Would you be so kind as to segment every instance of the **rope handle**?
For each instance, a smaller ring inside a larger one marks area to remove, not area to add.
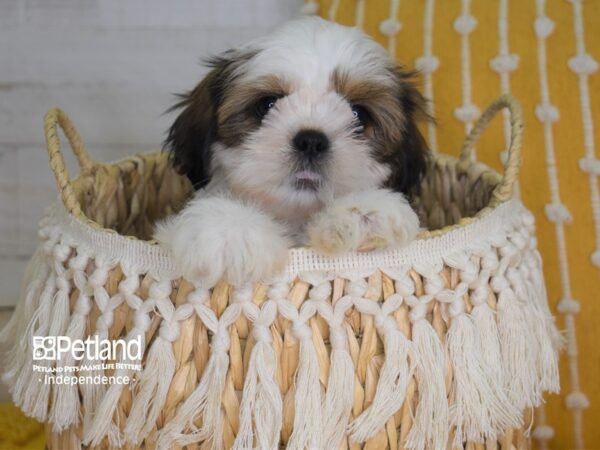
[[[83,171],[92,167],[95,163],[90,157],[74,125],[71,121],[67,114],[58,108],[53,108],[46,113],[44,120],[44,128],[48,154],[51,168],[54,173],[64,206],[68,212],[79,217],[82,213],[81,208],[73,189],[71,181],[61,148],[60,140],[58,134],[58,126],[62,129],[68,140],[71,148],[78,161],[81,170]]]
[[[506,108],[510,111],[510,142],[508,150],[508,156],[505,166],[504,174],[501,181],[494,189],[490,202],[491,207],[511,199],[515,183],[517,182],[521,164],[521,152],[523,129],[523,115],[520,103],[512,96],[507,94],[503,94],[491,103],[479,118],[465,140],[461,150],[460,159],[461,164],[470,164],[473,158],[473,148],[475,143],[479,137],[487,128],[490,122],[501,109]]]

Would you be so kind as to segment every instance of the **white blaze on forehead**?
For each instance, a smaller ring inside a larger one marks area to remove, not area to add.
[[[362,78],[386,84],[393,84],[393,78],[388,69],[394,64],[386,50],[357,28],[350,28],[315,17],[311,17],[288,22],[270,34],[250,43],[247,47],[258,51],[256,55],[246,64],[239,68],[241,81],[249,81],[265,75],[275,75],[281,77],[295,89],[308,86],[314,89],[328,90],[331,74],[336,70],[350,73],[353,78]]]
[[[328,92],[318,93],[309,88],[302,88],[277,101],[274,111],[266,117],[264,123],[266,127],[277,129],[291,136],[303,128],[321,129],[331,138],[346,135],[352,131],[347,127],[354,119],[349,104],[338,94],[334,92]]]

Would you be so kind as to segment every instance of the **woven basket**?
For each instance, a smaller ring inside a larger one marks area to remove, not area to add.
[[[214,286],[195,285],[181,278],[168,252],[149,239],[154,221],[178,210],[191,192],[189,181],[173,172],[164,153],[140,154],[108,165],[91,161],[71,121],[57,108],[46,114],[45,129],[51,165],[63,200],[50,208],[40,227],[41,243],[28,268],[18,309],[0,337],[9,346],[4,375],[15,402],[25,413],[47,424],[48,449],[112,448],[263,449],[387,449],[499,449],[528,448],[534,408],[542,402],[543,391],[558,391],[557,349],[560,341],[548,307],[532,216],[512,194],[520,166],[521,110],[513,98],[502,96],[485,111],[466,140],[460,159],[436,153],[414,205],[429,230],[405,249],[325,257],[307,248],[291,249],[287,271],[269,285],[231,287],[222,282]],[[126,360],[123,354],[106,363],[143,364],[142,372],[128,366],[82,370],[94,360],[33,361],[34,337],[61,336],[84,340],[87,336],[142,341],[143,360]],[[504,176],[472,160],[472,145],[494,115],[505,106],[510,110],[512,133]],[[50,385],[42,380],[38,366],[60,373],[72,365],[90,375],[128,376],[137,380],[131,384]],[[81,166],[81,176],[71,181],[60,150],[57,128],[62,127]]]

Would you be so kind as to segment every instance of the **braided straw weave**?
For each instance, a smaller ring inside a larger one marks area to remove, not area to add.
[[[46,115],[45,128],[49,155],[62,200],[52,207],[40,225],[41,243],[25,275],[22,299],[0,339],[9,346],[3,378],[9,383],[14,402],[27,414],[47,424],[48,449],[112,448],[205,449],[237,448],[344,449],[513,449],[529,448],[528,428],[544,391],[558,391],[557,348],[560,342],[547,305],[532,216],[512,195],[520,164],[522,124],[521,109],[515,100],[503,95],[487,109],[466,140],[460,158],[434,154],[419,196],[412,203],[429,229],[406,249],[326,257],[306,248],[291,249],[287,271],[268,285],[244,286],[201,286],[181,278],[168,252],[149,239],[154,222],[178,210],[192,191],[189,182],[171,170],[165,153],[141,154],[106,165],[91,160],[67,115],[55,108]],[[82,369],[95,361],[33,361],[33,338],[65,335],[75,339],[140,339],[144,350],[142,361],[126,361],[122,355],[107,363],[142,363],[141,372],[127,366],[91,368],[89,375],[134,377],[134,385],[46,384],[33,364],[60,374],[70,365]],[[505,106],[511,111],[512,138],[504,177],[471,159],[472,146],[494,115]],[[58,125],[62,128],[81,166],[81,176],[71,181],[59,146]]]

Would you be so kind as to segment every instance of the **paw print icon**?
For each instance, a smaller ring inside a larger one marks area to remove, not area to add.
[[[56,337],[54,336],[47,337],[39,336],[33,336],[33,360],[56,360]]]

